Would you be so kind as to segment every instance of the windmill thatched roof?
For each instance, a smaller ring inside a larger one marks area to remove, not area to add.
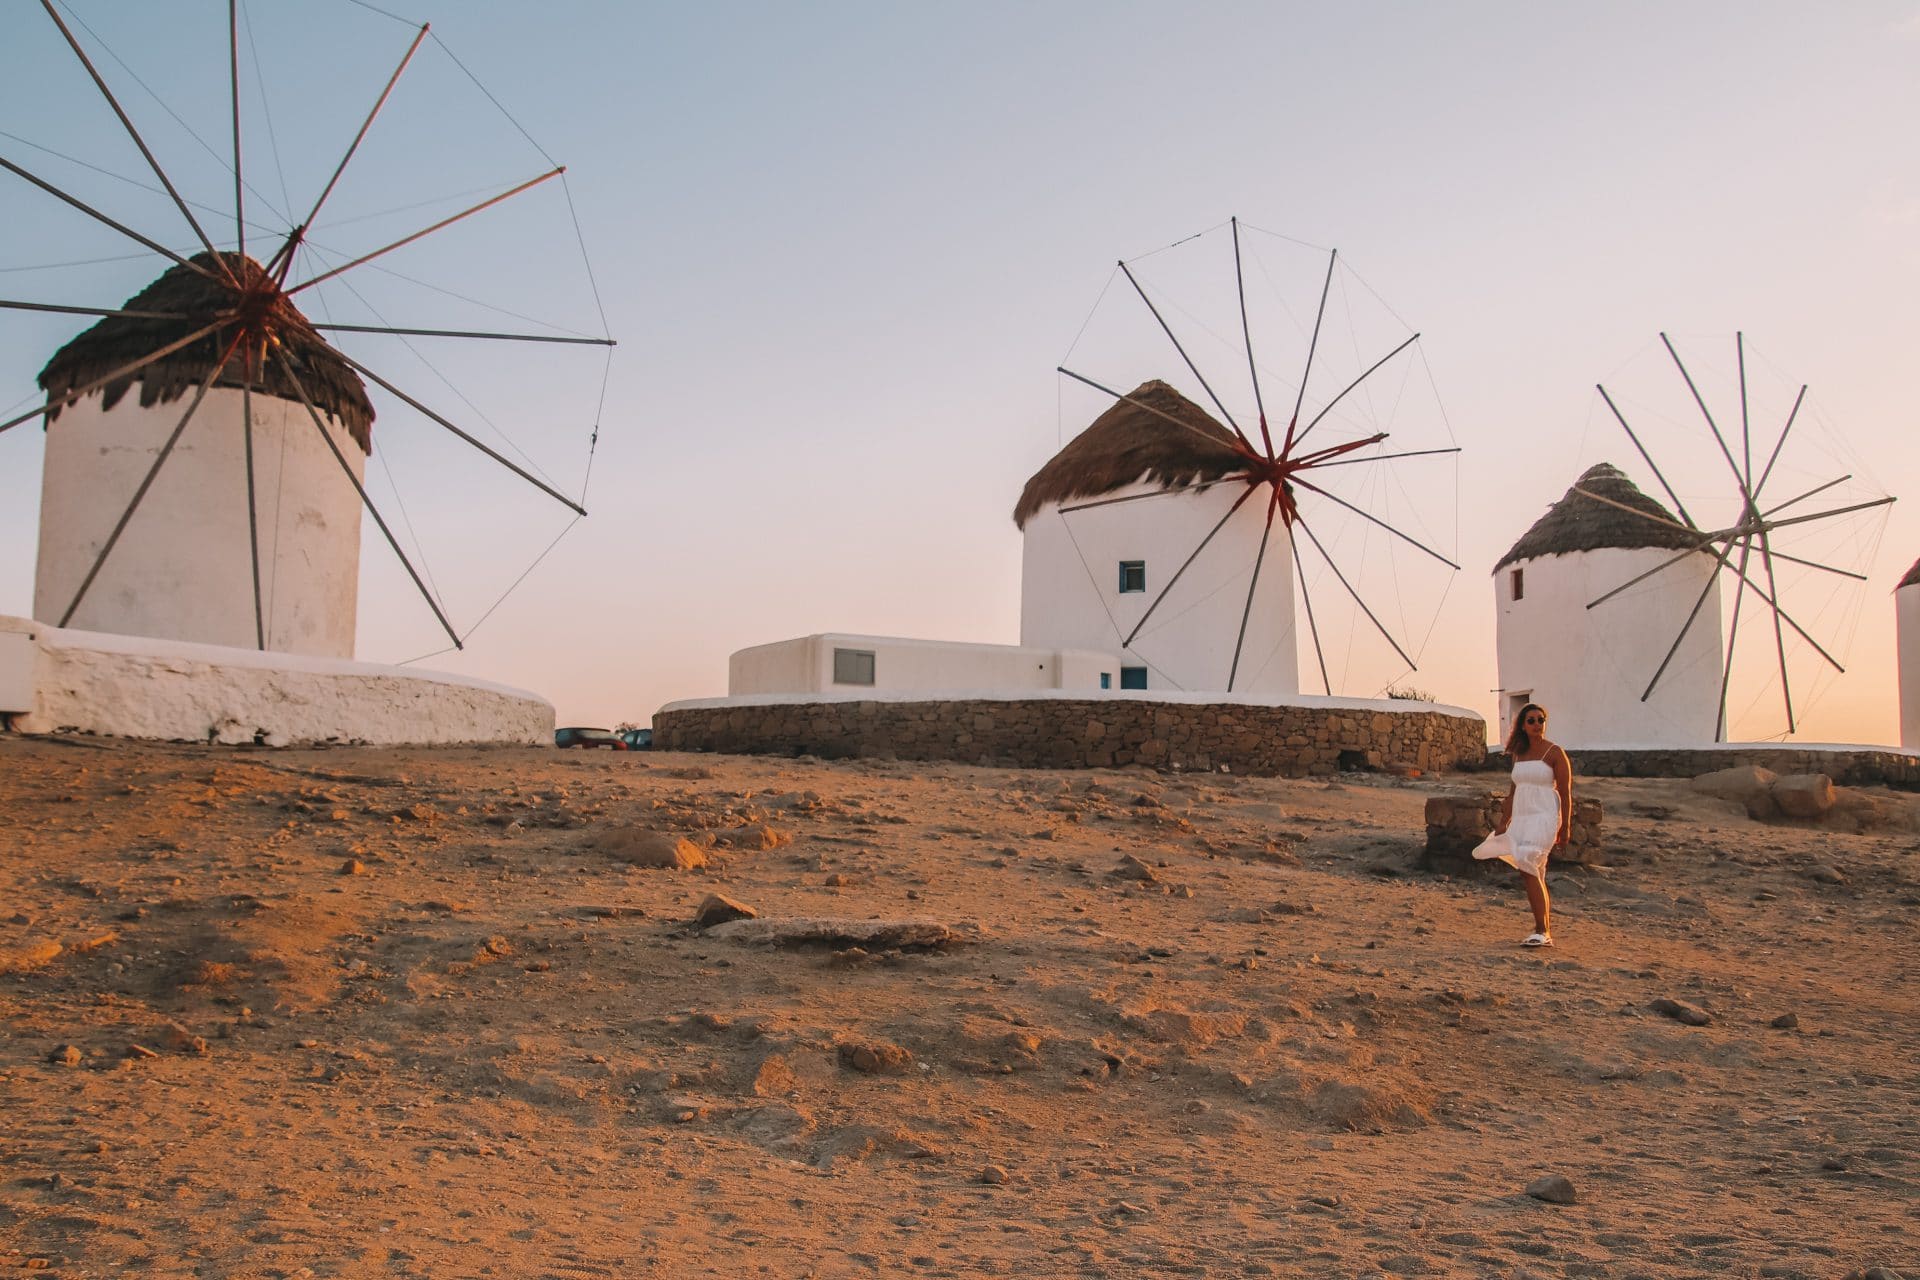
[[[1045,505],[1107,494],[1141,481],[1174,487],[1217,478],[1244,468],[1247,460],[1236,450],[1234,433],[1166,383],[1152,379],[1132,391],[1129,397],[1193,427],[1188,431],[1126,400],[1117,401],[1029,479],[1013,512],[1014,521],[1020,528]]]
[[[1602,548],[1654,548],[1687,549],[1698,543],[1698,536],[1685,529],[1659,502],[1640,491],[1623,473],[1609,463],[1599,463],[1585,471],[1563,497],[1520,538],[1495,566],[1495,572],[1516,561]],[[1580,490],[1599,495],[1656,518],[1650,519],[1586,497]]]
[[[236,295],[229,285],[211,280],[184,266],[174,266],[124,304],[122,309],[174,313],[190,317],[183,320],[106,317],[64,345],[40,372],[38,382],[52,400],[209,324],[217,313],[233,308]],[[339,419],[363,450],[369,451],[374,409],[357,374],[307,324],[284,295],[273,303],[283,313],[275,326],[281,345],[269,348],[252,384],[257,392],[297,402],[299,397],[286,373],[286,352],[295,354],[299,382],[318,409]],[[173,401],[198,388],[232,339],[232,330],[224,328],[105,387],[103,404],[110,409],[138,382],[142,407]],[[229,267],[247,279],[259,280],[265,270],[250,258],[231,253],[221,255]],[[241,387],[246,383],[244,362],[237,356],[229,361],[216,386]],[[193,259],[203,266],[215,265],[213,255],[202,253]]]
[[[1920,582],[1920,561],[1918,559],[1896,586],[1896,590]]]

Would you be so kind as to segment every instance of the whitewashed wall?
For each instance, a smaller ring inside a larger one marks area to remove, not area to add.
[[[209,392],[70,622],[71,628],[247,648],[256,648],[241,391],[221,387]],[[256,394],[253,399],[256,504],[268,649],[349,659],[354,651],[362,503],[302,405]],[[150,465],[191,401],[192,391],[172,402],[141,408],[137,385],[107,412],[98,393],[66,408],[47,430],[34,617],[56,626]],[[343,427],[328,418],[330,434],[357,475],[363,475],[366,456]]]
[[[729,660],[729,696],[832,692],[857,695],[862,692],[1015,691],[1065,688],[1097,691],[1103,671],[1118,688],[1118,655],[1010,646],[829,633],[797,638],[736,651]],[[837,684],[834,678],[836,648],[875,654],[873,685]]]
[[[555,709],[538,695],[457,675],[331,659],[60,629],[20,618],[0,617],[0,694],[16,702],[20,663],[30,663],[28,706],[0,705],[21,733],[75,732],[136,738],[283,745],[332,742],[384,745],[479,743],[552,744]]]
[[[1900,713],[1900,743],[1903,748],[1920,748],[1920,583],[1899,588],[1894,592],[1896,614]]]
[[[1243,483],[1228,482],[1201,493],[1172,494],[1063,514],[1054,504],[1035,513],[1024,529],[1021,642],[1030,647],[1115,651],[1186,560],[1244,491]],[[1266,515],[1265,491],[1248,500],[1179,579],[1122,660],[1126,666],[1149,666],[1148,688],[1226,691]],[[1282,524],[1277,518],[1265,554],[1233,690],[1246,693],[1292,694],[1299,692],[1298,641],[1294,626],[1292,553]],[[1120,593],[1118,563],[1133,560],[1146,563],[1146,591]],[[1154,492],[1154,486],[1135,485],[1107,497]]]
[[[1714,559],[1700,554],[1669,568],[1591,611],[1586,604],[1676,554],[1668,549],[1598,549],[1531,559],[1498,569],[1495,578],[1500,695],[1499,732],[1504,742],[1515,706],[1529,700],[1548,708],[1550,738],[1568,747],[1699,745],[1715,741],[1723,645],[1719,589],[1714,588],[1648,702],[1639,699],[1716,567]],[[1524,598],[1513,600],[1513,569],[1524,571]]]

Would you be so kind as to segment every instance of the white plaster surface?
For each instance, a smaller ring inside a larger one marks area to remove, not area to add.
[[[1920,748],[1920,583],[1898,588],[1894,594],[1896,614],[1900,729],[1900,744],[1907,749]]]
[[[0,617],[0,643],[18,635],[30,638],[34,655],[32,706],[12,722],[22,733],[77,732],[126,737],[283,745],[332,742],[383,745],[479,743],[552,744],[555,709],[538,695],[457,675],[329,659],[54,628],[25,619]]]
[[[799,693],[844,692],[866,697],[878,692],[926,692],[989,688],[1005,691],[1075,687],[1098,691],[1100,674],[1107,673],[1116,689],[1119,683],[1118,654],[837,633],[822,633],[739,650],[729,657],[729,696]],[[834,650],[849,649],[875,654],[873,685],[844,685],[834,683]]]
[[[1114,498],[1153,493],[1161,495],[1066,513],[1049,503],[1029,519],[1023,533],[1021,644],[1030,647],[1114,652],[1246,488],[1240,482],[1226,482],[1200,492],[1161,494],[1157,486],[1137,484],[1104,496]],[[1298,648],[1294,622],[1293,558],[1283,525],[1277,521],[1267,543],[1236,673],[1233,656],[1266,523],[1264,495],[1244,503],[1173,585],[1124,656],[1125,666],[1148,666],[1148,688],[1219,692],[1231,683],[1236,692],[1290,694],[1299,691]],[[1144,560],[1147,586],[1144,592],[1119,592],[1119,562]]]
[[[1530,700],[1548,709],[1550,737],[1570,749],[1619,744],[1653,747],[1711,744],[1715,742],[1723,650],[1719,589],[1714,587],[1648,701],[1639,700],[1717,566],[1711,556],[1699,555],[1678,563],[1590,611],[1586,604],[1674,556],[1670,549],[1600,549],[1528,559],[1499,569],[1495,575],[1501,742],[1517,707]],[[1523,570],[1523,599],[1513,600],[1512,569]]]
[[[241,391],[218,387],[206,396],[68,624],[71,628],[257,649]],[[252,397],[254,471],[266,648],[281,652],[352,658],[356,626],[361,500],[302,404],[257,394]],[[192,394],[142,409],[137,384],[108,412],[99,393],[64,409],[47,430],[34,617],[57,626],[159,450],[192,401]],[[328,417],[329,435],[359,477],[367,457],[345,429]]]

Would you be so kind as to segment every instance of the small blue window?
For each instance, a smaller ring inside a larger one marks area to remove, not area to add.
[[[1101,672],[1099,678],[1099,687],[1103,689],[1110,689],[1112,686],[1112,673],[1108,672]]]
[[[1148,668],[1142,667],[1121,667],[1121,688],[1144,690],[1148,688]]]
[[[1119,582],[1118,589],[1120,593],[1144,593],[1146,589],[1144,561],[1120,561],[1119,566]]]

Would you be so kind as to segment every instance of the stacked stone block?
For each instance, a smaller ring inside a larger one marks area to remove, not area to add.
[[[1433,869],[1460,872],[1506,866],[1502,863],[1479,862],[1472,857],[1472,851],[1492,832],[1506,793],[1479,790],[1430,797],[1425,804],[1426,836],[1425,863]],[[1582,864],[1599,861],[1602,807],[1597,800],[1576,796],[1573,808],[1571,836],[1567,850],[1553,855],[1554,861]]]

